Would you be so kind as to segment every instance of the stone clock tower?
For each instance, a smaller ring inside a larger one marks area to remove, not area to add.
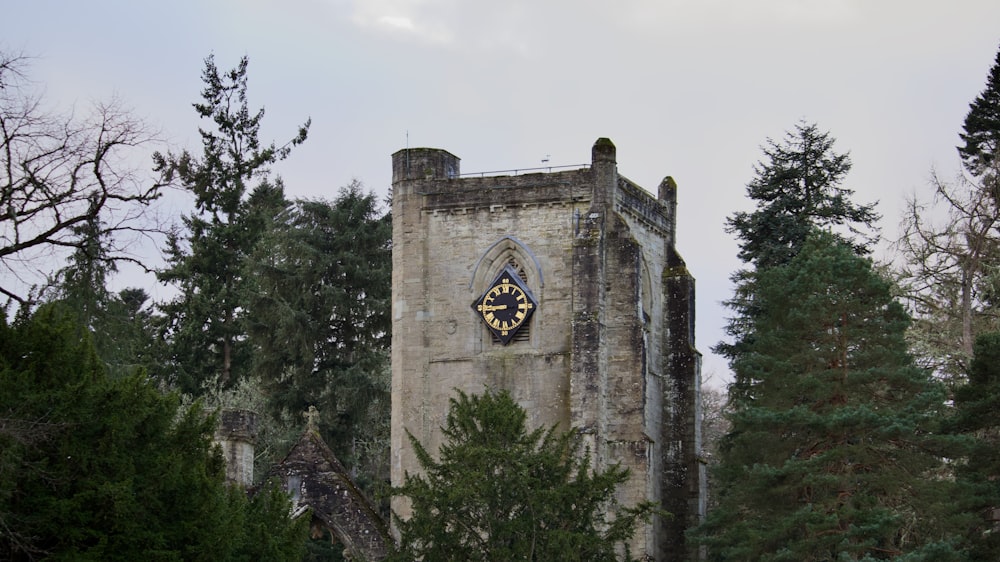
[[[407,429],[431,452],[437,452],[449,400],[457,390],[477,394],[489,389],[506,389],[527,412],[529,428],[555,425],[580,431],[598,469],[618,462],[632,470],[630,480],[617,491],[624,506],[650,498],[675,517],[656,519],[636,532],[631,552],[652,560],[682,560],[691,558],[682,533],[704,512],[704,469],[698,459],[700,356],[694,346],[694,282],[675,248],[676,185],[670,177],[663,180],[656,198],[617,172],[615,145],[604,137],[593,144],[591,164],[562,172],[461,176],[458,157],[441,149],[419,148],[400,150],[392,156],[393,175],[392,370],[392,482],[399,486],[405,473],[421,470],[406,436]],[[393,507],[403,518],[409,514],[406,503],[398,500]]]

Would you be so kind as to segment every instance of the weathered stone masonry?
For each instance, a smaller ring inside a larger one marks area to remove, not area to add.
[[[619,462],[631,469],[631,479],[619,491],[619,499],[627,506],[647,498],[659,502],[676,517],[659,519],[637,532],[631,551],[656,560],[689,559],[682,531],[696,521],[701,508],[696,411],[701,359],[694,346],[694,283],[675,248],[676,185],[667,177],[655,198],[617,172],[615,146],[607,139],[599,139],[593,147],[591,167],[559,172],[479,177],[460,177],[459,158],[443,150],[423,148],[401,150],[393,155],[393,221],[392,480],[397,486],[405,473],[420,470],[406,436],[407,429],[431,451],[438,450],[448,400],[457,390],[479,394],[487,388],[506,389],[528,411],[530,424],[572,426],[583,434],[598,469]],[[539,303],[527,328],[509,345],[498,344],[470,305],[505,266],[513,266]],[[406,517],[408,506],[397,500],[393,508]]]

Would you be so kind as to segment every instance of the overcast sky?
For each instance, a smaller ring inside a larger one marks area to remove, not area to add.
[[[1000,0],[509,0],[321,0],[3,1],[0,48],[36,56],[30,76],[45,86],[48,102],[81,111],[92,102],[118,96],[159,130],[171,146],[200,152],[197,118],[190,104],[198,100],[203,59],[213,52],[220,69],[232,68],[243,54],[250,56],[250,105],[267,107],[263,138],[284,142],[311,116],[310,139],[277,168],[291,197],[329,197],[356,177],[375,193],[386,193],[391,180],[390,154],[407,145],[443,148],[460,157],[463,173],[516,168],[589,162],[592,143],[601,136],[616,143],[619,172],[654,193],[663,176],[672,175],[679,184],[678,245],[698,284],[697,343],[706,357],[704,374],[720,385],[728,379],[728,367],[708,349],[723,337],[730,273],[739,267],[736,242],[723,229],[727,215],[750,207],[744,192],[766,138],[780,138],[799,121],[815,122],[838,139],[836,148],[850,153],[855,166],[847,181],[858,202],[879,201],[884,236],[894,237],[904,196],[926,193],[932,167],[947,177],[958,171],[957,136],[970,102],[982,89],[1000,43]]]

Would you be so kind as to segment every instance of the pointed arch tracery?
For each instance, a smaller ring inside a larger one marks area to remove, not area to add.
[[[544,279],[540,263],[534,253],[524,244],[515,237],[507,235],[495,242],[482,254],[474,267],[469,285],[471,291],[490,282],[495,275],[506,265],[512,265],[522,279],[532,287],[544,288]]]
[[[505,267],[510,266],[516,273],[536,298],[540,298],[539,292],[544,285],[544,279],[540,263],[535,255],[526,245],[516,238],[508,235],[499,239],[483,252],[473,269],[469,285],[470,291],[477,295],[484,290]],[[513,338],[514,342],[531,340],[531,325],[527,324],[521,328]]]

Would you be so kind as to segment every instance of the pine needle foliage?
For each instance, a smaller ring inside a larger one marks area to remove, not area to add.
[[[879,218],[873,204],[861,205],[852,202],[853,191],[842,186],[851,166],[850,155],[834,151],[835,138],[828,133],[820,131],[816,124],[798,123],[781,143],[770,139],[762,149],[766,159],[755,166],[755,176],[747,186],[747,196],[758,204],[753,212],[736,212],[727,221],[727,230],[740,239],[740,259],[760,269],[784,264],[796,255],[813,228],[843,227],[847,232],[841,237],[861,254],[867,253],[872,237],[873,225]]]
[[[220,71],[212,55],[204,61],[202,102],[193,104],[198,116],[212,124],[199,129],[203,147],[200,159],[186,151],[176,154],[154,154],[154,169],[161,174],[163,183],[178,185],[195,197],[196,212],[183,217],[184,231],[172,232],[167,241],[167,266],[157,273],[159,281],[175,285],[180,294],[160,307],[164,315],[161,331],[169,349],[166,378],[184,393],[197,394],[205,382],[216,379],[227,388],[249,373],[252,353],[247,343],[244,321],[247,284],[243,268],[247,256],[266,230],[268,220],[288,206],[280,179],[270,179],[270,166],[287,157],[293,147],[305,141],[310,123],[306,122],[286,145],[264,144],[259,139],[264,110],[251,111],[248,100],[248,59],[244,56],[232,70]]]
[[[957,388],[955,394],[956,415],[951,426],[957,434],[971,438],[971,444],[962,462],[957,464],[955,473],[963,492],[956,503],[961,513],[969,515],[970,528],[967,537],[969,548],[969,561],[994,561],[1000,559],[1000,534],[997,530],[997,510],[1000,505],[1000,425],[997,415],[1000,410],[1000,333],[990,332],[979,336],[975,342],[973,359],[970,365],[967,384]]]
[[[732,341],[718,343],[712,350],[734,363],[752,344],[755,320],[759,310],[755,292],[756,277],[765,270],[786,264],[797,255],[813,230],[819,228],[835,232],[834,236],[861,256],[867,254],[878,235],[874,224],[879,218],[872,204],[857,204],[852,201],[853,191],[843,186],[851,165],[849,154],[835,151],[835,138],[812,123],[798,123],[781,142],[770,139],[762,148],[765,158],[755,166],[755,177],[746,185],[747,197],[756,203],[754,211],[734,213],[727,221],[727,232],[737,236],[740,246],[739,258],[751,267],[733,273],[734,296],[725,303],[735,314],[727,323],[726,330]],[[754,381],[744,379],[738,371],[730,395],[745,392]]]
[[[731,405],[730,430],[723,440],[717,474],[719,503],[693,537],[708,548],[713,560],[808,561],[874,560],[894,558],[956,560],[955,537],[945,506],[953,487],[944,475],[942,455],[946,440],[936,426],[945,415],[943,387],[913,363],[903,337],[909,320],[902,306],[893,300],[892,285],[873,270],[872,264],[835,235],[815,230],[791,262],[760,272],[755,289],[758,308],[752,341],[732,365],[737,375],[753,383]]]
[[[964,144],[958,148],[964,167],[975,177],[996,169],[995,161],[1000,150],[1000,50],[998,50],[995,61],[989,72],[985,88],[972,102],[963,124],[963,132],[959,134]]]
[[[355,182],[341,190],[334,201],[298,200],[278,216],[246,263],[246,275],[250,289],[246,298],[248,340],[255,350],[254,371],[263,379],[273,412],[296,416],[313,404],[323,413],[320,426],[332,443],[344,443],[370,423],[368,406],[377,402],[386,407],[380,416],[388,415],[388,389],[380,384],[380,375],[387,372],[391,327],[391,216],[379,212],[377,197]],[[347,453],[335,445],[337,454]]]

